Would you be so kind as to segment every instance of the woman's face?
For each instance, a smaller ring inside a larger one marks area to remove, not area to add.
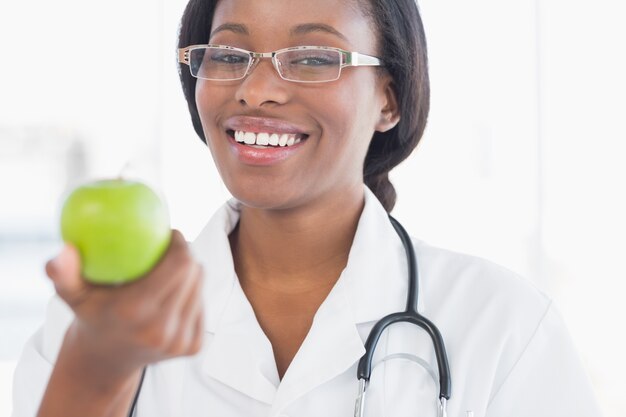
[[[375,67],[344,67],[339,79],[331,82],[311,84],[295,83],[281,79],[270,59],[262,59],[245,79],[237,81],[209,81],[198,79],[196,87],[196,101],[207,142],[222,178],[230,192],[247,206],[268,209],[290,209],[320,201],[339,201],[362,183],[363,162],[374,130],[386,130],[392,128],[395,102],[389,77],[377,75]],[[293,0],[271,1],[247,0],[223,0],[218,3],[213,20],[210,43],[231,46],[257,52],[267,52],[294,46],[329,46],[376,56],[376,35],[369,19],[363,15],[356,2],[341,0]],[[291,146],[251,146],[234,140],[235,131],[296,136],[301,142]]]

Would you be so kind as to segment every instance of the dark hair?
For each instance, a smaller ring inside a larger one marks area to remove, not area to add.
[[[396,201],[396,191],[389,179],[389,172],[409,156],[419,143],[426,125],[430,104],[430,89],[428,73],[427,50],[425,35],[419,11],[415,0],[358,0],[366,4],[363,11],[374,23],[377,29],[380,56],[385,65],[385,69],[393,79],[393,86],[398,101],[400,121],[394,128],[386,132],[375,132],[366,156],[364,166],[364,182],[374,193],[388,212],[392,210]],[[181,23],[178,46],[182,48],[194,44],[208,44],[213,16],[218,0],[190,0],[185,9]],[[183,70],[179,63],[179,74],[194,128],[199,137],[206,143],[195,100],[196,79],[187,70]]]

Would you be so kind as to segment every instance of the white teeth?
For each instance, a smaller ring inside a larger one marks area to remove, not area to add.
[[[244,135],[244,142],[248,145],[252,145],[256,143],[256,134],[255,134],[251,132],[246,132]]]
[[[259,145],[268,145],[270,136],[268,133],[258,133],[256,139],[256,144]]]
[[[244,143],[247,145],[274,146],[291,146],[301,142],[302,138],[296,138],[297,134],[289,134],[267,133],[265,132],[259,133],[240,131],[234,131],[234,137],[237,142]]]

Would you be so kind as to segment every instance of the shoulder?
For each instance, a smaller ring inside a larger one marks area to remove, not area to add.
[[[420,275],[420,279],[425,291],[431,291],[436,292],[435,296],[440,295],[451,303],[456,303],[457,307],[465,306],[484,309],[489,306],[510,312],[522,312],[526,318],[529,313],[534,313],[536,320],[545,313],[551,303],[551,299],[528,279],[496,263],[482,258],[437,247],[417,239],[413,239]]]
[[[425,302],[425,315],[431,318],[440,329],[444,337],[451,361],[457,369],[473,368],[471,372],[483,375],[484,381],[491,381],[483,387],[488,391],[484,395],[493,395],[493,391],[502,384],[531,342],[556,312],[551,299],[527,279],[512,271],[493,262],[477,257],[435,247],[418,240],[414,240],[419,266]],[[564,325],[560,323],[561,332],[552,332],[555,340],[567,332]],[[489,369],[489,375],[484,374]]]
[[[510,270],[493,262],[478,257],[438,248],[414,239],[425,303],[424,315],[435,323],[443,335],[455,387],[454,399],[450,406],[463,409],[485,409],[487,416],[548,416],[554,402],[566,404],[563,415],[574,416],[599,416],[593,393],[566,326],[552,300],[529,280]]]

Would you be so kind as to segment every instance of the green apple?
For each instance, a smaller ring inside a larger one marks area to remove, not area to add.
[[[95,284],[117,284],[129,282],[141,277],[152,269],[168,248],[171,236],[168,214],[164,203],[151,188],[140,182],[122,179],[110,179],[87,183],[73,190],[64,203],[61,215],[61,231],[63,239],[77,248],[81,256],[82,274],[85,279]]]

